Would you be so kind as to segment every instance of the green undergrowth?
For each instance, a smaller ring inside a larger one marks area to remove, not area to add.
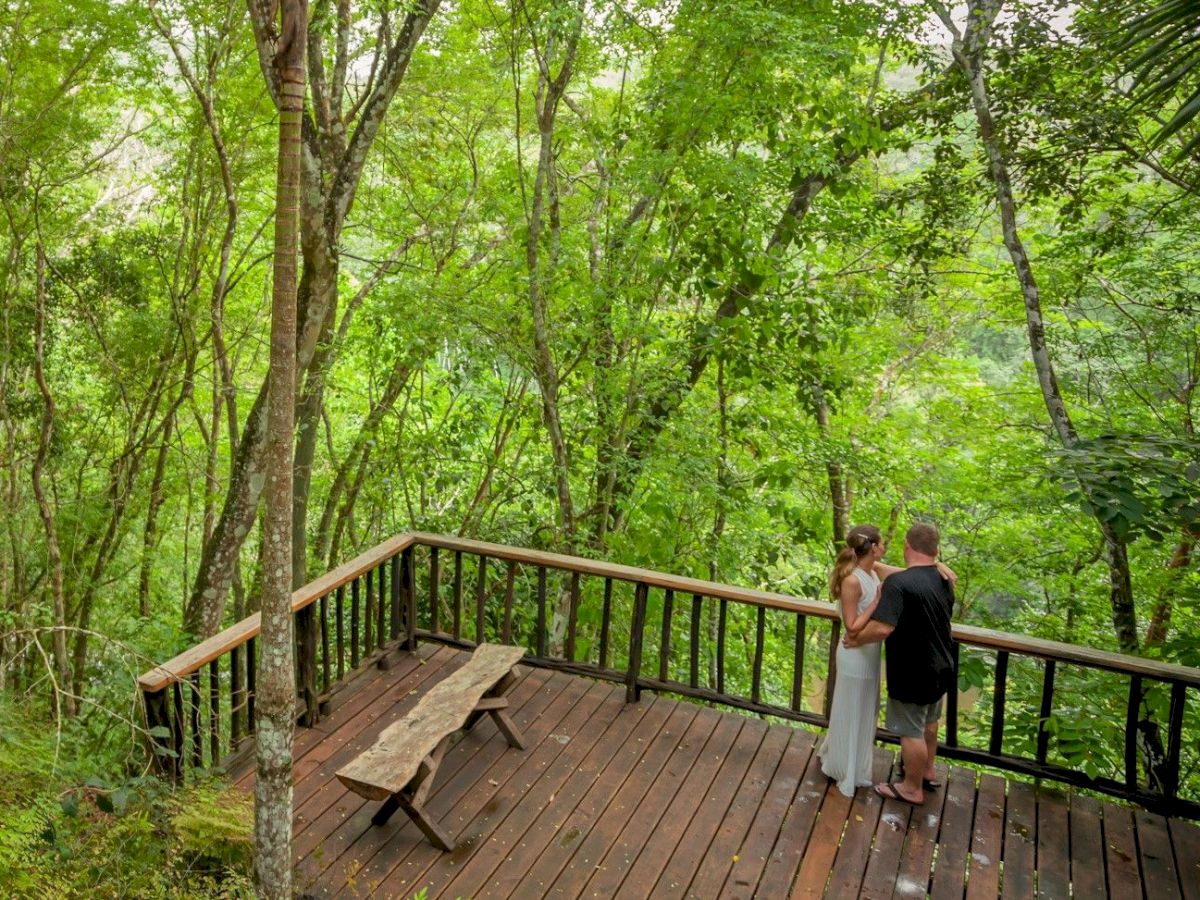
[[[75,897],[108,898],[252,898],[253,800],[215,776],[176,788],[155,777],[129,770],[129,763],[89,746],[68,728],[60,736],[51,724],[5,702],[0,707],[0,896],[18,898]]]

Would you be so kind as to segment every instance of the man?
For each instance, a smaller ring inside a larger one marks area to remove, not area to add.
[[[934,773],[938,729],[944,694],[955,688],[951,630],[951,619],[954,603],[953,589],[936,568],[940,536],[933,526],[917,523],[907,531],[904,548],[906,569],[891,575],[884,581],[880,603],[870,622],[856,635],[848,635],[845,640],[848,648],[885,640],[888,697],[886,727],[900,735],[904,777],[900,782],[875,785],[875,791],[883,797],[922,806],[925,791],[938,788]]]

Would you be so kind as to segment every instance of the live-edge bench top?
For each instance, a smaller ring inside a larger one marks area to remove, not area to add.
[[[383,800],[403,789],[416,774],[422,761],[433,752],[443,739],[463,727],[482,696],[496,685],[524,656],[524,648],[505,645],[484,643],[477,647],[466,664],[433,686],[403,718],[384,729],[374,745],[336,773],[338,778],[347,788],[368,799]]]

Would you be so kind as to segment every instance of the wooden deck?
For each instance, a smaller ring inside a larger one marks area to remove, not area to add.
[[[817,735],[795,728],[651,695],[627,706],[623,687],[544,670],[522,668],[523,677],[510,693],[513,717],[526,736],[528,751],[511,750],[489,719],[456,743],[442,764],[427,807],[460,845],[453,854],[434,850],[403,814],[376,828],[368,820],[378,806],[344,790],[333,774],[466,657],[462,651],[425,644],[416,655],[392,652],[390,670],[366,668],[349,679],[318,728],[298,730],[295,749],[295,846],[298,888],[311,896],[406,898],[427,887],[429,897],[774,898],[822,895],[833,897],[1033,897],[1200,898],[1200,826],[1182,821],[954,767],[943,768],[945,787],[918,809],[861,790],[852,802],[829,786],[814,752]],[[876,777],[890,775],[894,753],[876,751]],[[251,788],[253,773],[246,762],[232,772],[240,787]]]

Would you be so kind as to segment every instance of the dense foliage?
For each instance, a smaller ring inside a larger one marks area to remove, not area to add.
[[[959,572],[962,621],[1200,666],[1199,457],[1194,418],[1200,375],[1200,174],[1193,144],[1160,139],[1161,123],[1196,100],[1190,79],[1158,87],[1154,104],[1130,103],[1129,71],[1153,62],[1110,22],[1105,3],[973,5],[992,30],[982,37],[965,23],[960,60],[937,5],[817,0],[481,0],[356,3],[313,0],[303,244],[297,468],[298,582],[399,530],[414,528],[569,552],[805,596],[819,596],[838,536],[853,522],[877,522],[894,542],[913,519],[935,522],[944,533],[944,558]],[[13,0],[0,9],[0,681],[6,725],[0,767],[29,774],[0,796],[0,874],[85,880],[112,848],[78,823],[103,819],[104,841],[144,842],[184,832],[142,780],[133,675],[214,628],[257,608],[260,556],[254,426],[266,368],[276,120],[246,8],[238,1]],[[1088,683],[1092,705],[1112,709],[1113,741],[1088,741],[1066,707],[1055,712],[1056,754],[1093,772],[1118,766],[1123,689]],[[8,713],[24,722],[64,720],[57,766],[7,732]],[[1052,414],[1031,340],[1043,340],[1071,432]],[[1009,230],[997,207],[1005,171],[1029,271],[1014,265]],[[430,14],[389,94],[380,90],[419,6]],[[1010,705],[1036,707],[1038,673],[1015,673]],[[984,133],[967,71],[985,76],[994,133]],[[1199,778],[1192,708],[1184,778]],[[982,683],[983,659],[964,661],[963,689]],[[1039,288],[1041,325],[1029,323],[1029,279]],[[75,869],[52,864],[79,834]],[[40,861],[10,869],[34,845]],[[218,546],[234,564],[215,575]]]

